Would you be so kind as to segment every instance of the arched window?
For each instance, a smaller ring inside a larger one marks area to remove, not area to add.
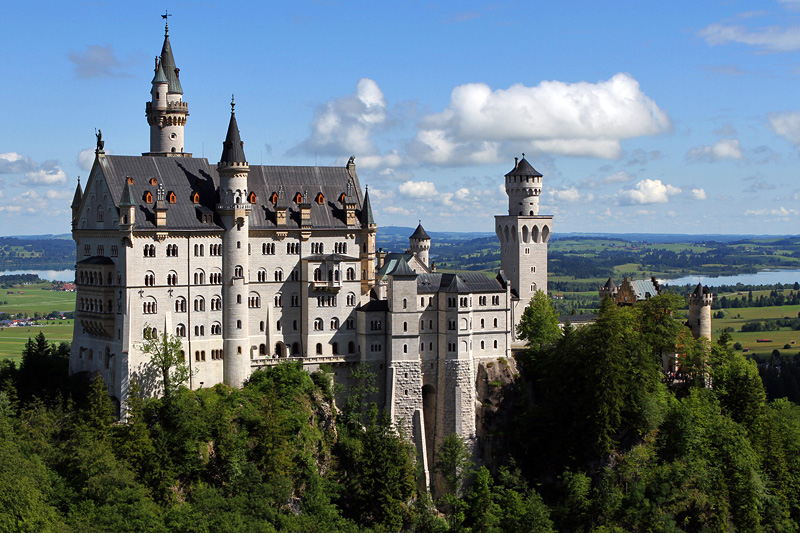
[[[175,312],[181,313],[186,311],[186,302],[185,298],[181,297],[178,297],[175,301]]]
[[[211,335],[220,335],[222,334],[222,330],[221,325],[219,322],[216,322],[212,323],[210,331],[211,331]]]
[[[346,272],[346,279],[349,281],[354,281],[355,279],[355,272],[354,268],[350,267],[349,267]]]
[[[316,318],[314,322],[314,330],[317,331],[321,331],[324,329],[324,325],[323,320],[322,318]]]
[[[322,355],[322,345],[321,343],[317,343],[316,346],[316,354],[318,355]]]
[[[197,204],[199,204],[200,196],[199,198],[199,193],[195,192],[191,195],[191,199],[192,203]]]
[[[243,274],[243,267],[238,265],[237,265],[234,270],[234,276],[240,278],[244,277]]]
[[[496,339],[494,342],[494,348],[497,349],[498,347],[498,343]]]
[[[241,320],[237,320],[237,329],[242,329],[242,322]]]
[[[253,192],[251,192],[248,196],[248,202],[253,204],[257,202],[257,197],[255,193]]]
[[[403,309],[406,309],[407,307],[407,299],[404,298],[402,303],[403,305]]]
[[[274,297],[274,306],[277,307],[282,307],[282,295],[281,293],[277,293]]]
[[[168,202],[168,203],[173,204],[177,203],[176,202],[176,196],[174,192],[172,191],[170,191],[167,196]]]
[[[332,346],[332,354],[334,355],[338,355],[339,353],[339,349],[338,344],[337,342],[333,342],[331,346]]]
[[[340,326],[340,323],[338,318],[334,317],[333,319],[332,317],[330,324],[331,330],[338,330]]]
[[[352,354],[353,353],[355,352],[355,346],[354,342],[350,341],[349,343],[348,341],[348,353]]]
[[[196,297],[194,301],[194,311],[205,311],[205,301],[203,297]]]
[[[499,327],[498,326],[498,319],[496,318],[495,317],[493,323],[495,328]]]
[[[356,295],[353,293],[349,293],[346,297],[346,305],[350,307],[352,307],[356,305]]]
[[[279,267],[274,273],[274,277],[275,281],[279,282],[283,281],[283,272]]]
[[[221,309],[221,298],[218,296],[213,296],[211,300],[211,310],[214,311],[220,311]]]
[[[403,325],[403,331],[406,332],[408,331],[408,326],[407,322],[404,322]]]
[[[248,307],[251,308],[260,308],[260,296],[259,294],[255,292],[251,292],[248,297]]]
[[[186,336],[186,332],[185,325],[183,324],[178,324],[176,328],[176,336],[180,337],[184,337]]]

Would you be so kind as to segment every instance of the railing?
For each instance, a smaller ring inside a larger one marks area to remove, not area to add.
[[[262,357],[251,359],[251,368],[260,368],[277,365],[287,361],[298,361],[304,364],[350,363],[357,363],[361,357],[357,354],[349,354],[347,355],[321,356],[316,356],[304,357],[300,356],[278,357]]]

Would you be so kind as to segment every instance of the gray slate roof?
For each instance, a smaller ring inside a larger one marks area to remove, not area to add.
[[[407,261],[401,260],[396,262],[394,268],[388,274],[394,277],[416,277],[417,275],[409,266]]]
[[[216,216],[213,225],[203,224],[200,212],[207,209],[213,212],[216,208],[219,179],[216,168],[204,158],[185,158],[107,155],[98,159],[115,204],[119,207],[127,177],[134,178],[130,190],[133,205],[137,205],[134,230],[155,230],[154,204],[157,197],[157,185],[150,185],[150,179],[155,178],[158,184],[162,184],[167,194],[176,193],[176,204],[167,204],[167,228],[174,230],[223,231]],[[296,193],[308,190],[312,196],[321,191],[325,198],[323,205],[311,201],[311,221],[314,228],[346,229],[346,212],[338,197],[347,190],[347,183],[352,173],[355,184],[356,216],[360,216],[361,197],[356,174],[343,167],[311,167],[267,166],[250,166],[248,187],[258,198],[250,217],[250,229],[276,229],[276,209],[269,200],[273,192],[278,192],[283,186],[285,199],[287,206],[287,229],[300,228],[300,210],[294,199]],[[154,203],[146,204],[144,198],[147,191],[152,194]],[[192,204],[192,196],[197,191],[200,204]]]
[[[168,91],[170,93],[184,94],[183,93],[174,59],[168,34],[165,34],[165,37],[160,56],[161,60],[160,63],[163,69],[164,74],[169,84]]]
[[[518,163],[510,172],[505,175],[506,177],[513,176],[527,176],[542,177],[543,175],[534,169],[527,160],[523,157]]]
[[[360,216],[360,220],[363,226],[366,226],[375,224],[372,211],[371,206],[369,199],[368,190],[365,192],[363,206],[362,211]]]
[[[220,159],[220,164],[241,163],[245,163],[246,159],[243,149],[243,142],[241,141],[240,134],[233,109],[234,103],[232,102],[232,107],[230,120],[226,138],[223,144],[223,150]]]
[[[383,280],[388,274],[394,270],[399,263],[404,263],[407,265],[410,260],[414,257],[414,254],[409,252],[401,253],[392,252],[385,255],[383,266],[376,272],[376,280]]]
[[[658,296],[658,291],[655,286],[651,280],[632,280],[631,283],[637,298],[637,300],[643,300],[652,297]]]
[[[424,274],[418,274],[417,283],[419,293],[433,293],[441,291],[446,292],[471,293],[506,292],[498,279],[489,279],[484,274],[476,272],[462,272],[457,274],[436,273]]]
[[[430,240],[430,237],[425,231],[420,222],[418,226],[410,237],[411,239],[426,240]]]

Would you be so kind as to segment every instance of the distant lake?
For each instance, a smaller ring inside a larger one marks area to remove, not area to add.
[[[68,270],[22,270],[0,271],[0,275],[9,275],[32,274],[38,275],[41,279],[54,281],[71,282],[75,279],[75,269],[70,269]]]
[[[735,285],[739,283],[746,285],[769,285],[778,283],[787,284],[792,284],[796,282],[800,282],[800,270],[764,270],[756,273],[714,277],[710,276],[692,275],[674,279],[663,280],[659,280],[662,284],[676,286],[687,285],[695,285],[699,283],[710,286],[731,285]]]

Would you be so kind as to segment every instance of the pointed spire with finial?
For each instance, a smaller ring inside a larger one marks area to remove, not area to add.
[[[163,70],[165,76],[169,84],[168,93],[183,94],[182,88],[179,79],[179,70],[176,66],[169,38],[168,29],[168,23],[165,22],[165,35],[160,58],[160,64]],[[162,16],[165,20],[172,15],[167,12]]]
[[[80,181],[80,175],[77,179],[77,184],[73,199],[71,206],[74,210],[79,207],[83,197],[83,193]]]
[[[375,224],[368,192],[368,186],[365,186],[365,191],[364,200],[362,205],[361,216],[361,222],[363,226],[367,226]]]
[[[223,144],[223,151],[220,160],[220,165],[225,166],[233,164],[246,164],[246,160],[240,135],[235,115],[235,100],[232,94],[231,107],[231,116],[227,133],[226,138]]]
[[[122,194],[120,198],[119,205],[121,207],[126,207],[135,205],[132,198],[132,194],[130,190],[130,186],[129,184],[131,180],[130,178],[126,178],[125,183]]]

